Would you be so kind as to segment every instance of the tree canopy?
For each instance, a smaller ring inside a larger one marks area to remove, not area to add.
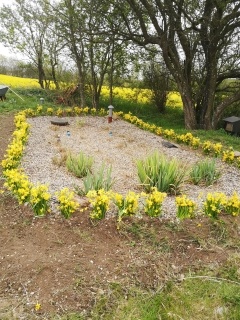
[[[140,59],[139,55],[128,49],[130,40],[137,47],[153,50],[163,58],[153,60],[161,62],[160,70],[167,70],[166,74],[174,80],[182,97],[185,120],[185,127],[189,129],[212,129],[216,128],[225,110],[234,103],[240,100],[240,43],[239,39],[240,23],[240,0],[100,0],[93,1],[79,0],[62,0],[55,3],[49,0],[31,1],[31,6],[24,0],[14,0],[18,10],[5,6],[1,10],[1,25],[4,41],[10,45],[29,53],[38,67],[39,81],[41,85],[46,77],[46,61],[50,67],[48,73],[56,78],[55,68],[59,63],[59,53],[64,47],[68,54],[68,59],[75,62],[78,72],[81,99],[84,106],[86,83],[91,88],[93,105],[97,107],[103,82],[108,79],[110,87],[114,85],[113,79],[114,74],[119,77],[124,77],[125,66],[130,63],[130,57],[134,63]]]
[[[124,36],[142,46],[155,45],[161,53],[168,69],[176,82],[183,101],[185,117],[185,127],[192,129],[199,128],[208,129],[215,128],[225,109],[234,102],[240,99],[239,81],[240,73],[240,43],[239,39],[240,17],[240,1],[220,0],[200,0],[196,1],[182,0],[128,0],[117,1],[113,0],[112,4],[118,8],[120,15],[127,27],[127,32]],[[220,92],[224,92],[219,100],[215,98]],[[230,83],[230,79],[235,80]]]

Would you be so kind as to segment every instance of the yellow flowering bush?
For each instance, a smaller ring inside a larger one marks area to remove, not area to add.
[[[94,220],[100,220],[104,218],[106,213],[109,208],[110,201],[109,192],[104,190],[105,189],[101,189],[99,190],[90,190],[86,195],[90,202],[92,206],[92,211],[90,214],[90,218]]]
[[[183,196],[177,196],[175,200],[177,208],[177,217],[180,219],[191,218],[195,215],[194,214],[196,207],[196,203],[192,200],[186,197],[188,196],[184,195],[181,195]]]
[[[208,193],[205,201],[203,205],[204,206],[203,210],[204,210],[205,215],[209,216],[209,217],[214,219],[218,219],[219,215],[223,210],[226,204],[226,196],[224,193],[216,192],[214,193]]]
[[[74,192],[69,190],[68,188],[63,188],[63,189],[55,193],[57,197],[57,199],[59,203],[58,208],[63,216],[67,219],[68,218],[79,208],[79,203],[74,200]]]
[[[161,215],[162,213],[162,204],[167,195],[166,193],[160,192],[158,191],[156,187],[152,187],[154,188],[151,188],[151,193],[148,194],[144,193],[143,194],[144,197],[146,197],[145,202],[145,206],[144,210],[147,215],[153,217],[157,217]]]

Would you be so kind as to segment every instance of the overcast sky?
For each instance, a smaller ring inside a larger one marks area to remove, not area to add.
[[[4,55],[5,56],[14,56],[14,55],[11,51],[11,50],[7,48],[1,43],[0,44],[0,54]],[[12,4],[14,0],[0,0],[0,9],[1,11],[1,6],[5,4],[6,5],[10,5]]]

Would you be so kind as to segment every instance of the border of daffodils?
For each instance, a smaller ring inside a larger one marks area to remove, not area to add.
[[[36,110],[27,109],[16,114],[14,121],[16,129],[13,134],[13,138],[6,151],[4,158],[1,163],[3,170],[3,176],[5,180],[4,187],[12,193],[17,199],[20,204],[27,203],[31,206],[35,216],[43,216],[50,212],[50,205],[51,195],[48,190],[48,186],[40,184],[34,185],[30,182],[20,165],[20,161],[29,135],[29,125],[26,118],[43,115],[69,116],[90,115],[106,116],[108,112],[104,109],[84,108],[75,107],[71,108],[57,108],[59,109],[47,108],[45,111],[42,106],[38,106]],[[159,217],[162,213],[162,203],[168,194],[160,192],[154,187],[149,194],[144,193],[138,194],[130,191],[125,197],[112,191],[106,191],[102,189],[97,191],[92,190],[86,195],[91,205],[90,219],[95,220],[99,220],[103,219],[110,207],[110,203],[114,204],[117,210],[117,222],[120,223],[124,217],[138,215],[142,207],[145,214],[151,217]],[[216,157],[221,157],[222,161],[236,166],[240,169],[240,158],[235,158],[232,148],[224,150],[221,143],[214,144],[209,141],[201,142],[199,138],[194,136],[190,133],[178,135],[171,129],[164,129],[155,125],[147,123],[139,119],[130,113],[116,112],[116,116],[133,124],[142,129],[147,130],[157,135],[162,136],[170,140],[187,145],[193,149],[202,149],[204,154]],[[239,196],[236,192],[228,197],[225,194],[218,192],[207,194],[206,198],[203,202],[203,207],[201,211],[207,216],[213,219],[218,219],[220,214],[224,213],[236,216],[240,214],[240,200]],[[83,211],[75,199],[74,191],[64,188],[55,194],[58,201],[58,209],[65,218],[69,218],[76,210]],[[196,203],[185,195],[181,195],[176,197],[175,201],[177,210],[176,215],[178,219],[193,218],[197,211],[197,207]],[[6,191],[0,190],[0,194]]]

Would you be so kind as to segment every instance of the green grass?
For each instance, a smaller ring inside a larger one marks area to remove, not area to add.
[[[127,289],[118,284],[116,284],[109,290],[110,294],[99,297],[92,311],[92,319],[119,320],[155,320],[159,319],[166,320],[171,319],[198,320],[213,319],[236,320],[240,319],[240,284],[228,282],[227,279],[223,280],[217,278],[205,277],[187,277],[181,282],[167,282],[166,285],[157,292],[149,292],[134,288]]]
[[[7,99],[3,101],[0,101],[0,114],[3,113],[16,112],[29,108],[33,108],[31,109],[36,110],[37,106],[40,105],[40,98],[44,98],[44,106],[47,107],[54,107],[53,102],[52,95],[46,91],[42,89],[31,88],[29,89],[23,89],[13,88],[14,92],[9,89],[6,95]]]

